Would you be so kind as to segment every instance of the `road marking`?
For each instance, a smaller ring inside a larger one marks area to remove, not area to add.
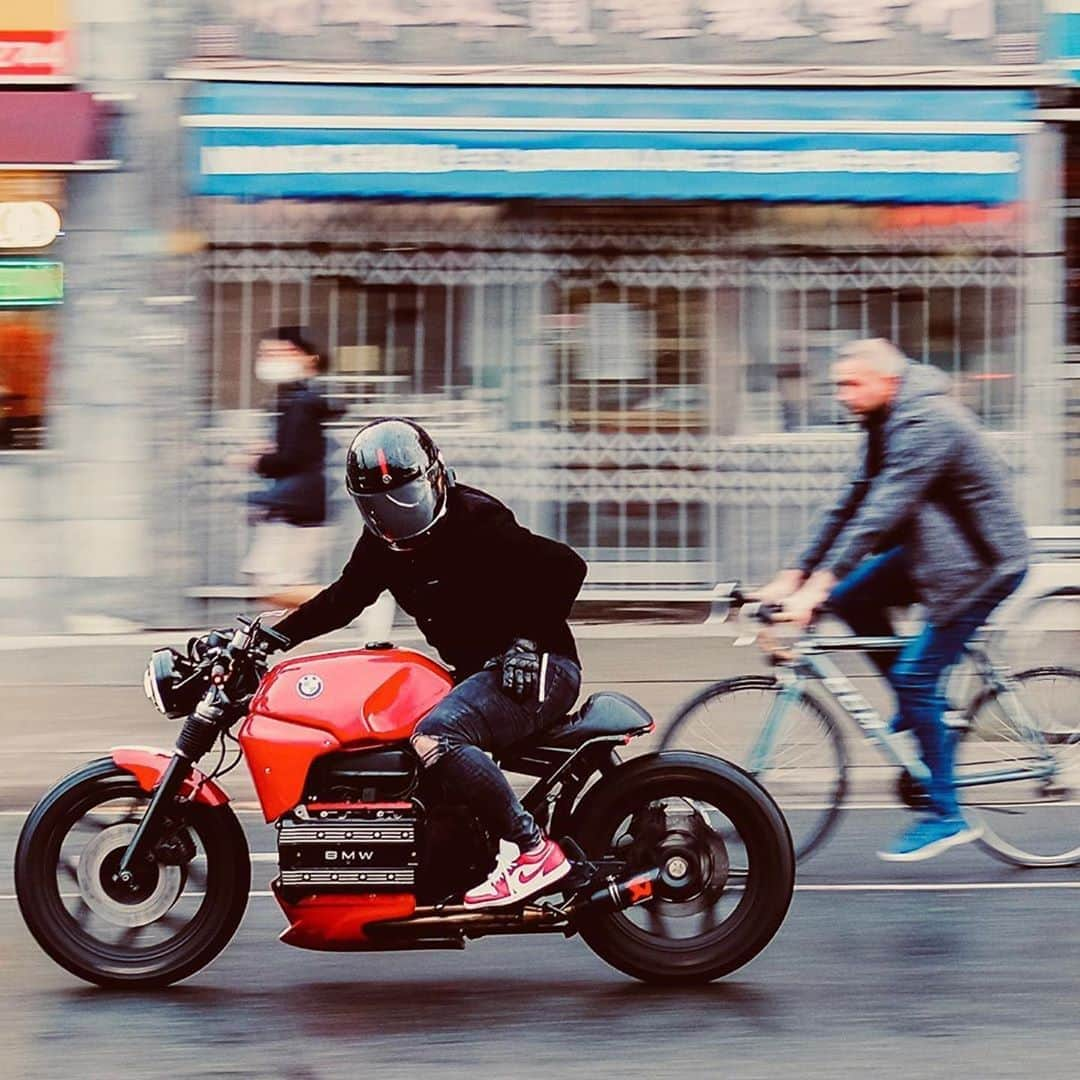
[[[273,892],[269,890],[254,890],[248,893],[249,898],[266,898],[274,896]],[[199,899],[205,897],[205,892],[184,892],[183,896],[190,899]],[[0,902],[17,900],[16,894],[0,894]],[[61,899],[78,899],[80,894],[61,894]]]
[[[1020,807],[1044,809],[1069,808],[1080,808],[1080,800],[1067,800],[1045,799],[1046,800],[1010,802],[964,804],[973,810],[987,811],[1000,807],[1016,808]],[[893,811],[906,809],[905,805],[898,801],[893,803],[859,803],[843,804],[838,808],[842,811]],[[784,813],[819,812],[830,809],[829,804],[787,802],[781,807]]]
[[[900,802],[890,803],[843,803],[839,809],[846,812],[867,811],[882,812],[906,809]],[[1080,800],[1059,801],[1053,800],[1034,803],[999,804],[1005,806],[1031,806],[1043,809],[1080,807]],[[818,811],[829,809],[825,804],[808,804],[788,803],[785,809],[785,813],[796,813]],[[239,815],[257,817],[262,820],[264,814],[256,807],[233,804],[232,809]],[[0,817],[11,817],[26,818],[31,811],[30,807],[24,810],[0,810]],[[993,808],[993,804],[985,804],[978,806],[973,804],[974,809],[988,810]]]
[[[1080,881],[1056,881],[1052,882],[983,882],[915,883],[870,883],[796,884],[795,892],[936,892],[959,891],[1067,890],[1080,889]]]
[[[1080,890],[1080,880],[1074,881],[1032,882],[957,882],[935,883],[847,883],[825,884],[799,884],[795,886],[795,892],[818,893],[841,892],[857,893],[864,892],[893,892],[897,893],[914,892],[1001,892],[1031,890],[1051,891],[1058,890]],[[267,898],[275,896],[271,890],[254,890],[248,893],[249,898]],[[16,894],[0,894],[0,902],[17,900]],[[202,892],[184,893],[187,898],[197,899],[206,895]],[[77,894],[63,894],[64,898],[75,899]]]

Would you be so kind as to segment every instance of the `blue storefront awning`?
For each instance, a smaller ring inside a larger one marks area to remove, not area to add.
[[[1066,70],[1073,80],[1080,80],[1080,0],[1045,0],[1045,48],[1048,56]]]
[[[204,83],[193,92],[186,117],[189,184],[195,194],[258,198],[293,197],[351,197],[763,200],[947,203],[1005,203],[1020,198],[1022,133],[1033,128],[1034,95],[1024,91],[714,90],[531,87],[325,86]]]

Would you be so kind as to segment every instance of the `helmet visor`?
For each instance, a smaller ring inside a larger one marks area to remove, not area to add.
[[[354,499],[368,527],[387,542],[396,543],[418,536],[434,524],[442,510],[443,494],[429,476],[425,475],[387,491],[373,494],[353,494]]]

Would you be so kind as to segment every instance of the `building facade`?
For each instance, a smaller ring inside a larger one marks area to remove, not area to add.
[[[838,344],[878,333],[949,372],[1016,468],[1032,524],[1060,522],[1067,501],[1060,378],[1062,312],[1060,124],[1039,114],[1065,77],[1042,57],[1042,8],[1022,0],[914,0],[910,3],[647,3],[581,0],[350,3],[330,0],[173,0],[167,3],[75,5],[76,70],[82,84],[112,105],[119,171],[82,178],[66,213],[67,302],[56,310],[62,347],[45,445],[54,462],[33,483],[65,486],[56,511],[83,542],[41,558],[56,602],[12,616],[11,625],[68,630],[113,619],[169,626],[205,617],[205,596],[242,606],[241,558],[248,539],[243,500],[252,478],[228,465],[228,455],[264,431],[268,398],[253,376],[254,343],[267,325],[306,323],[331,360],[325,388],[346,413],[333,435],[340,447],[359,421],[393,411],[430,424],[462,478],[499,493],[528,524],[573,543],[591,560],[590,587],[651,590],[762,578],[779,564],[849,464],[857,438],[831,403],[827,365]],[[356,529],[337,485],[340,453],[327,465],[339,523],[328,576]]]
[[[1061,510],[1060,434],[1047,419],[1055,327],[1043,314],[1055,301],[1057,138],[1036,116],[1043,86],[1059,77],[1038,63],[1039,12],[1031,4],[676,5],[499,2],[450,6],[285,4],[217,6],[206,50],[240,54],[194,57],[176,73],[192,84],[186,100],[187,180],[207,248],[203,272],[209,288],[211,371],[208,399],[223,452],[267,399],[250,374],[259,329],[283,320],[309,324],[332,358],[327,388],[348,411],[340,438],[369,416],[398,411],[430,421],[463,475],[503,495],[526,521],[575,545],[591,560],[590,586],[630,588],[697,586],[728,578],[759,579],[782,562],[849,462],[855,437],[832,406],[827,367],[838,344],[869,333],[894,337],[914,358],[943,366],[1022,472],[1032,520],[1055,521]],[[231,583],[243,545],[211,526],[206,585]],[[245,481],[223,467],[207,471],[208,505],[237,505]],[[863,71],[868,54],[897,61]],[[326,569],[347,550],[346,527]]]

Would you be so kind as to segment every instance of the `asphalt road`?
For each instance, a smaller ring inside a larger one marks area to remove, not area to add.
[[[1080,991],[1080,871],[1023,872],[1003,866],[975,847],[953,851],[932,862],[903,867],[878,862],[873,853],[910,819],[888,802],[888,775],[864,766],[855,790],[861,805],[847,810],[828,846],[803,867],[789,918],[770,948],[742,971],[709,987],[678,991],[645,988],[603,965],[580,941],[551,937],[479,940],[462,953],[307,954],[276,942],[285,922],[266,888],[273,871],[274,834],[254,812],[241,812],[256,859],[252,898],[241,931],[217,962],[179,987],[146,995],[109,993],[82,985],[42,955],[22,925],[13,896],[12,857],[24,810],[57,776],[116,743],[169,743],[175,731],[152,713],[136,684],[148,649],[139,643],[123,650],[50,650],[0,658],[0,1080],[124,1080],[240,1077],[273,1080],[336,1080],[340,1078],[722,1077],[737,1080],[765,1078],[1071,1078],[1077,1074]],[[753,651],[721,649],[715,640],[585,641],[590,687],[615,686],[639,697],[662,721],[680,700],[707,681],[754,666]],[[225,783],[243,805],[253,795],[239,769]]]
[[[179,987],[138,997],[84,987],[41,954],[23,927],[12,897],[11,860],[21,816],[8,810],[0,818],[0,1074],[7,1078],[156,1078],[263,1077],[275,1080],[328,1080],[339,1077],[723,1076],[740,1078],[931,1077],[1074,1077],[1080,1042],[1075,1023],[1080,996],[1080,873],[1012,871],[973,848],[954,851],[933,862],[898,868],[877,861],[872,852],[906,820],[900,811],[849,810],[831,845],[805,866],[789,919],[769,949],[745,969],[713,986],[681,991],[645,988],[608,968],[575,939],[492,939],[472,943],[464,953],[337,955],[296,951],[275,941],[284,921],[265,889],[274,867],[257,861],[248,914],[235,940],[215,964]],[[244,814],[253,852],[271,853],[274,834],[253,814]]]

